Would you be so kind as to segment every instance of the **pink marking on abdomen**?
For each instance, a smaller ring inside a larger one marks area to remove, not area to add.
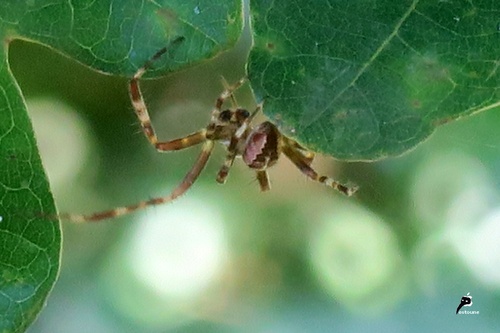
[[[252,135],[249,139],[247,146],[243,155],[243,159],[246,164],[250,165],[254,162],[258,155],[262,153],[264,148],[267,141],[267,133],[261,133],[257,132]]]

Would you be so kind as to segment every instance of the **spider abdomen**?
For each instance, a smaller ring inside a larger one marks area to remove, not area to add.
[[[253,129],[247,137],[244,151],[242,155],[244,162],[251,168],[261,170],[265,169],[275,164],[281,152],[281,147],[280,142],[281,136],[275,125],[269,122],[263,122]]]

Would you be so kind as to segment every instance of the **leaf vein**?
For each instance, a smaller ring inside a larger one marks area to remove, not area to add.
[[[419,0],[414,0],[408,9],[397,23],[392,31],[386,39],[382,43],[372,55],[362,66],[350,83],[335,96],[327,107],[328,108],[341,96],[350,88],[355,85],[357,81],[364,73],[367,69],[375,60],[379,55],[393,39],[393,38],[397,36],[399,30],[402,25],[410,15],[413,11],[414,12]]]

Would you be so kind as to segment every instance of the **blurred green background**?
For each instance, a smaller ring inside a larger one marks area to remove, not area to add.
[[[202,176],[185,196],[169,205],[149,209],[127,217],[92,225],[63,224],[64,244],[61,275],[46,307],[29,332],[355,332],[396,331],[400,332],[451,331],[497,332],[500,328],[500,191],[500,114],[495,110],[440,127],[434,136],[404,156],[371,163],[343,163],[319,155],[314,165],[319,172],[360,186],[357,196],[350,199],[307,179],[285,157],[270,171],[272,191],[261,194],[253,174],[240,161],[232,170],[226,186],[219,186],[214,179],[225,152],[220,146]],[[196,159],[198,148],[167,154],[157,153],[144,138],[129,102],[126,79],[99,74],[41,46],[17,41],[11,44],[9,59],[25,97],[60,212],[89,213],[169,193]],[[244,37],[234,50],[196,67],[158,80],[143,82],[143,89],[157,133],[163,140],[185,135],[207,125],[211,108],[222,89],[220,74],[233,83],[244,75],[244,63],[251,41]],[[256,107],[248,85],[236,92],[239,104],[250,109]],[[455,315],[461,297],[470,292],[474,305],[461,310],[480,311],[475,315]]]

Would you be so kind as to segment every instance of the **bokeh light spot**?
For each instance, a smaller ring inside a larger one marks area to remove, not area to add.
[[[59,100],[49,99],[28,99],[27,103],[30,117],[32,121],[36,136],[38,146],[40,150],[43,162],[51,182],[51,187],[57,191],[57,187],[65,187],[68,183],[72,183],[74,178],[77,177],[80,170],[85,167],[91,151],[90,138],[90,131],[86,122],[77,112]]]
[[[130,262],[134,272],[143,283],[164,296],[176,298],[188,298],[194,296],[209,285],[221,268],[227,255],[227,242],[222,223],[222,218],[218,212],[206,202],[202,202],[191,198],[186,198],[173,204],[155,209],[154,216],[145,213],[137,225],[137,229],[131,241],[130,252]]]
[[[484,189],[485,185],[489,182],[487,172],[482,164],[478,160],[463,153],[457,152],[448,152],[433,156],[424,162],[417,169],[415,174],[413,188],[411,192],[412,200],[418,219],[418,227],[422,229],[428,228],[433,229],[440,227],[448,220],[449,208],[456,200],[457,196],[461,195],[468,190],[471,201],[461,202],[466,205],[459,209],[460,213],[472,212],[476,213],[476,209],[481,209],[481,201],[485,194]]]
[[[399,294],[398,281],[398,271],[401,267],[402,259],[394,234],[381,218],[359,206],[349,204],[345,204],[332,211],[325,212],[322,223],[313,237],[311,247],[311,259],[315,272],[324,288],[337,300],[352,308],[374,308],[382,304],[386,306],[392,304],[395,294]],[[391,283],[395,290],[387,293],[378,294],[383,287]]]
[[[472,274],[480,281],[485,284],[496,288],[500,288],[500,208],[496,208],[484,217],[475,221],[475,226],[467,229],[460,233],[453,233],[452,243],[460,256],[465,262],[470,269]]]

